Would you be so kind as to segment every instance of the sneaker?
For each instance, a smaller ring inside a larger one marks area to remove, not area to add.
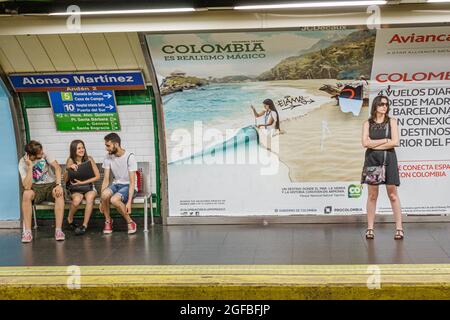
[[[32,232],[29,230],[25,231],[23,231],[22,236],[22,240],[21,238],[22,243],[28,243],[32,241],[33,235],[32,237]]]
[[[68,223],[68,225],[69,229],[73,231],[77,229],[79,227],[78,224],[76,224],[73,220],[72,223]]]
[[[128,223],[128,234],[132,234],[136,233],[137,227],[136,223],[134,221],[130,221],[132,222]]]
[[[64,241],[65,239],[65,234],[61,231],[63,230],[56,230],[55,233],[55,237],[56,241]]]
[[[82,226],[76,228],[75,230],[75,234],[78,235],[84,235],[86,232],[86,228],[83,224]]]
[[[113,220],[112,219],[109,221],[105,221],[103,232],[105,234],[111,234],[113,231],[113,227],[112,229],[113,224]]]

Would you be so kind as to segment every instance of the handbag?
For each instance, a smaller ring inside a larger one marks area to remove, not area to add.
[[[383,164],[378,166],[364,166],[362,174],[362,183],[365,183],[371,185],[378,185],[384,183],[385,183],[386,177],[385,175],[386,171],[386,161],[387,151],[385,150],[383,154]],[[387,123],[386,128],[386,138],[388,138],[389,126]]]
[[[93,185],[92,183],[84,184],[77,184],[75,185],[71,184],[70,179],[66,185],[66,189],[70,192],[73,193],[81,193],[83,194],[93,190]],[[85,165],[83,164],[89,163],[89,167],[91,162],[87,161],[83,162],[80,166]],[[84,179],[89,178],[85,176],[81,177],[83,178],[78,177],[78,179]],[[68,169],[69,175],[69,180],[70,178],[70,175],[71,169]],[[93,172],[88,172],[87,175],[93,174]]]
[[[87,184],[83,184],[79,185],[67,184],[67,189],[72,193],[86,193],[93,190],[92,185],[91,183]]]

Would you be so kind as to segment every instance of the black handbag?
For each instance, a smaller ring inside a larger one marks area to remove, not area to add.
[[[371,185],[377,185],[385,183],[386,179],[386,161],[387,151],[384,151],[383,158],[383,164],[378,166],[365,166],[363,167],[362,178],[362,183],[365,183]],[[389,124],[386,124],[386,130],[385,134],[386,138],[388,138],[389,130]]]
[[[86,193],[93,190],[92,185],[91,183],[87,184],[75,185],[73,185],[69,183],[66,187],[72,193]]]
[[[66,188],[69,192],[74,193],[80,193],[84,194],[85,193],[93,190],[93,185],[92,183],[82,184],[75,184],[75,185],[70,182],[73,180],[69,180],[66,185]],[[91,178],[94,174],[89,160],[86,161],[79,165],[83,166],[87,164],[89,169],[81,178],[78,175],[77,178],[83,180]],[[72,169],[68,168],[67,170],[69,177],[69,179],[75,179],[75,176],[71,175]]]

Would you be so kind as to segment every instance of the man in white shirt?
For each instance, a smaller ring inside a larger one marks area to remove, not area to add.
[[[137,162],[134,154],[122,149],[120,137],[115,133],[110,133],[104,137],[106,149],[108,153],[103,162],[104,176],[101,191],[101,196],[100,211],[105,215],[105,225],[103,231],[104,234],[110,234],[113,230],[112,226],[113,222],[110,215],[110,203],[116,208],[128,223],[128,234],[132,234],[136,232],[137,226],[135,222],[130,218],[133,198],[136,196],[137,190],[136,174],[137,168]],[[111,171],[114,178],[112,184],[109,183]]]
[[[31,140],[25,147],[26,154],[20,159],[18,167],[24,190],[22,199],[23,225],[22,242],[27,243],[32,241],[31,223],[32,211],[32,204],[38,204],[44,201],[54,202],[55,222],[56,227],[55,234],[55,239],[59,241],[65,240],[65,236],[62,231],[62,227],[64,211],[64,198],[63,189],[61,185],[61,169],[54,157],[47,153],[44,153],[42,145],[37,141]]]

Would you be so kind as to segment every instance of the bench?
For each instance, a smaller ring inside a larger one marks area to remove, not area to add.
[[[154,226],[153,207],[150,184],[150,167],[148,162],[138,162],[138,171],[140,178],[138,186],[139,191],[133,200],[132,205],[133,208],[144,208],[144,232],[148,232],[148,208],[150,207],[151,226]],[[45,201],[37,205],[33,204],[32,208],[33,212],[34,229],[38,228],[36,212],[38,210],[54,209],[54,202]],[[94,201],[94,208],[99,208],[100,202],[100,195],[99,190],[101,190],[102,180],[103,182],[104,172],[101,163],[96,163],[100,173],[100,179],[94,183],[94,185],[98,193],[96,198]],[[62,180],[62,185],[64,190],[65,204],[65,210],[70,208],[71,198],[69,193],[65,186],[65,182]],[[84,198],[79,208],[79,209],[83,209],[87,203]],[[65,165],[60,165],[62,169],[63,174],[65,170]]]

